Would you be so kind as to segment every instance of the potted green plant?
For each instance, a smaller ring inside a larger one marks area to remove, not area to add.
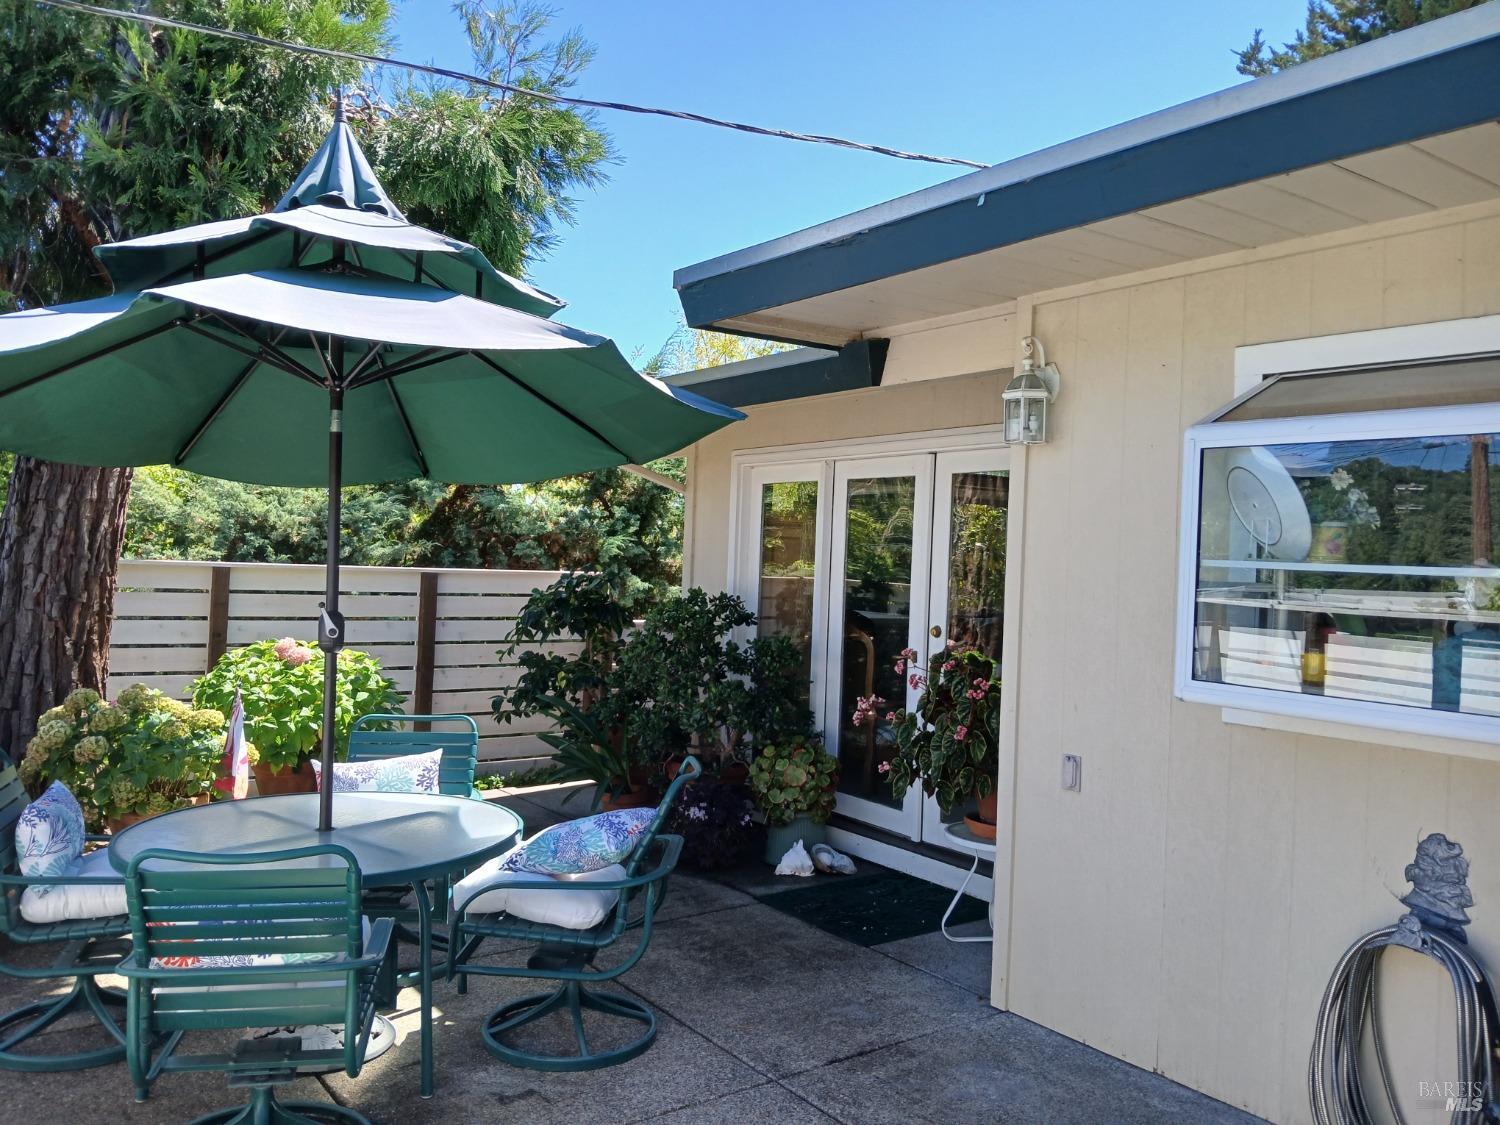
[[[553,697],[545,702],[545,713],[552,715],[558,723],[557,729],[538,736],[555,750],[553,764],[557,771],[557,780],[564,782],[584,781],[595,785],[595,805],[607,811],[619,808],[646,807],[654,803],[654,795],[648,787],[632,779],[633,762],[625,735],[608,730],[596,716],[559,697]]]
[[[23,779],[34,788],[58,779],[68,786],[85,810],[91,825],[118,831],[143,818],[208,800],[223,756],[226,720],[218,709],[195,708],[138,683],[123,691],[114,703],[104,700],[95,690],[77,689],[39,718],[37,733],[29,742],[20,768]]]
[[[230,712],[237,690],[243,701],[246,737],[255,745],[259,756],[253,767],[259,794],[316,790],[316,778],[308,760],[320,744],[323,713],[323,653],[315,648],[289,637],[278,641],[266,640],[224,653],[212,670],[193,683],[194,705]],[[365,715],[400,711],[403,698],[393,681],[383,675],[379,661],[366,653],[347,648],[339,653],[335,733],[339,758],[346,756],[349,732],[355,720]]]
[[[920,782],[926,795],[935,797],[945,815],[974,797],[978,803],[978,813],[966,819],[975,835],[985,839],[995,838],[999,733],[1000,685],[994,660],[972,648],[946,648],[932,654],[927,670],[917,666],[915,649],[903,650],[896,669],[909,677],[909,685],[921,691],[915,712],[900,708],[880,716],[886,700],[874,695],[858,699],[853,718],[856,727],[883,722],[894,753],[876,768],[887,777],[894,795],[900,800],[914,782]]]
[[[781,746],[770,745],[761,748],[749,771],[749,783],[754,804],[765,816],[767,827],[765,861],[775,864],[800,838],[808,848],[826,839],[826,822],[834,810],[839,762],[812,739]]]

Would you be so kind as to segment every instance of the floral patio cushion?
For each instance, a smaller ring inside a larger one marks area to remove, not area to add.
[[[655,808],[615,810],[549,827],[512,852],[502,864],[504,870],[564,875],[592,872],[621,862],[631,853],[658,813]]]
[[[63,875],[81,858],[85,841],[84,817],[77,800],[62,782],[54,781],[42,795],[25,807],[16,823],[14,841],[20,874],[32,878]],[[46,885],[35,885],[28,889],[35,900],[43,899],[62,888]]]
[[[441,749],[428,752],[354,762],[335,762],[333,769],[333,792],[379,792],[438,793],[442,754]],[[314,759],[311,764],[318,775],[321,790],[321,762]]]

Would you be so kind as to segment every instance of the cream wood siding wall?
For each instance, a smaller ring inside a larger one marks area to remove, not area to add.
[[[1233,396],[1233,349],[1241,345],[1500,312],[1500,207],[1485,205],[1282,245],[1027,300],[989,325],[969,321],[905,336],[882,388],[758,408],[691,452],[686,581],[719,590],[726,579],[731,454],[737,450],[998,422],[999,375],[920,381],[924,343],[939,373],[1012,365],[1014,337],[1034,331],[1063,371],[1054,442],[1026,451],[1019,630],[1014,775],[1000,778],[1015,800],[1013,884],[996,947],[996,996],[1021,1015],[1276,1121],[1308,1121],[1305,1074],[1315,1012],[1334,962],[1354,938],[1399,916],[1404,868],[1421,833],[1442,830],[1463,844],[1473,864],[1473,945],[1500,975],[1500,765],[1459,757],[1223,724],[1218,709],[1173,701],[1171,675],[1182,430]],[[1447,1120],[1440,1107],[1418,1107],[1416,1081],[1452,1077],[1452,1018],[1445,980],[1415,955],[1393,950],[1386,999],[1391,1050],[1401,1059],[1399,1088],[1412,1121]],[[1083,755],[1082,793],[1059,789],[1062,753]]]
[[[694,446],[690,452],[684,582],[720,591],[726,584],[730,539],[731,455],[742,450],[972,426],[998,423],[1003,376],[993,372],[924,380],[748,408],[746,420],[728,427]],[[1006,350],[989,352],[989,365],[994,368],[1009,361],[1010,338],[1008,332],[1000,339]],[[701,392],[711,396],[711,387]]]
[[[1473,945],[1492,971],[1500,974],[1500,764],[1378,745],[1225,725],[1217,708],[1176,702],[1171,693],[1181,432],[1233,394],[1232,356],[1239,345],[1500,312],[1500,215],[1449,212],[1420,229],[1335,243],[1205,270],[1023,305],[1019,321],[1042,339],[1063,373],[1055,443],[1028,450],[1015,780],[1015,836],[1009,961],[998,967],[1014,1012],[1277,1121],[1308,1121],[1305,1073],[1315,1013],[1334,963],[1352,939],[1399,916],[1404,870],[1420,834],[1440,830],[1462,843],[1473,865]],[[1445,978],[1419,956],[1396,950],[1386,995],[1392,1051],[1402,1061],[1398,1090],[1413,1121],[1447,1120],[1440,1105],[1418,1103],[1416,1082],[1453,1077],[1453,1023]],[[1057,781],[1064,751],[1084,757],[1082,793],[1063,793]]]

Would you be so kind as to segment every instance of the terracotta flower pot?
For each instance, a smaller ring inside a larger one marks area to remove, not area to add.
[[[601,810],[606,812],[621,809],[641,808],[653,806],[656,802],[655,794],[646,786],[633,785],[623,793],[613,794],[607,791],[601,795]]]
[[[994,841],[996,837],[998,812],[998,791],[994,791],[989,796],[979,798],[977,814],[966,816],[965,820],[967,825],[977,838]]]
[[[257,793],[261,796],[313,792],[317,792],[317,776],[309,759],[302,759],[296,767],[273,768],[263,762],[254,763],[252,768],[256,782]]]
[[[106,819],[106,826],[111,834],[118,834],[135,824],[159,814],[149,814],[128,813]],[[207,798],[204,794],[190,799],[188,806],[196,806],[205,803]]]

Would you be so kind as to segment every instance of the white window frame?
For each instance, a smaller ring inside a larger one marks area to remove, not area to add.
[[[1334,440],[1351,440],[1500,432],[1500,405],[1459,405],[1378,412],[1199,424],[1185,432],[1182,479],[1174,694],[1184,701],[1222,706],[1226,723],[1253,724],[1256,714],[1281,717],[1264,723],[1268,727],[1500,760],[1500,718],[1367,701],[1308,696],[1274,689],[1199,681],[1192,677],[1198,560],[1202,450],[1212,448]],[[1270,375],[1367,367],[1500,353],[1500,315],[1242,347],[1235,352],[1236,394],[1244,394]]]

